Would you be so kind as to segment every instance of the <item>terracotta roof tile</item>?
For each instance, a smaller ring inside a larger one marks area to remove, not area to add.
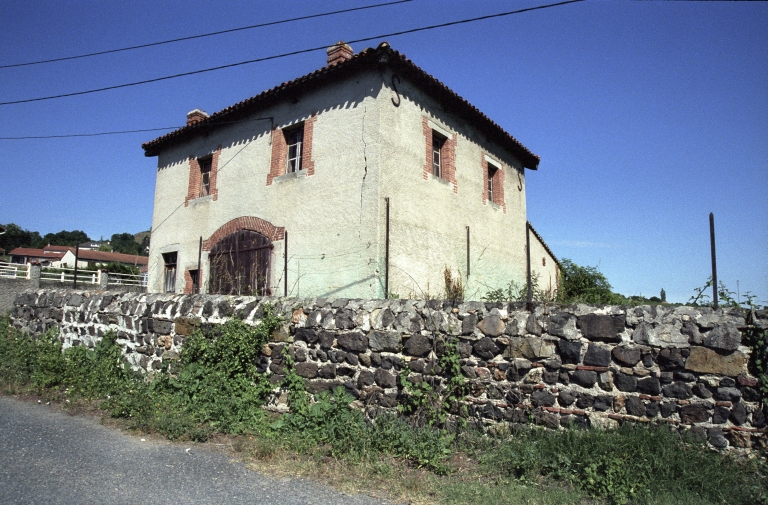
[[[296,79],[284,83],[233,105],[213,114],[208,118],[181,128],[142,145],[146,156],[157,156],[163,149],[205,133],[230,122],[242,119],[274,104],[294,93],[307,88],[321,86],[360,71],[388,66],[419,87],[455,114],[488,135],[489,139],[508,150],[520,160],[525,168],[538,169],[539,158],[492,120],[437,79],[420,68],[399,52],[390,48],[389,44],[383,42],[376,49],[368,48],[353,56],[348,60],[324,67]]]

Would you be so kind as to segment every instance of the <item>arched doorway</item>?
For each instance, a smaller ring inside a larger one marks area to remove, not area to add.
[[[249,230],[239,230],[224,237],[213,246],[209,253],[210,269],[210,280],[209,293],[236,295],[253,295],[268,296],[272,294],[269,284],[270,276],[270,259],[273,246],[272,241],[267,237],[255,231]]]

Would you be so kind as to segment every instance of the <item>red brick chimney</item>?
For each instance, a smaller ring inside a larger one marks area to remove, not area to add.
[[[187,126],[197,123],[209,117],[207,113],[199,109],[194,109],[187,114]]]
[[[329,66],[348,60],[354,55],[353,51],[351,47],[343,42],[344,41],[340,41],[327,49],[327,62],[328,66]]]

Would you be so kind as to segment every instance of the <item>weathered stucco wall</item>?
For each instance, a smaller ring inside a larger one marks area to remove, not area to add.
[[[660,422],[694,431],[715,446],[749,448],[765,442],[766,420],[755,378],[747,368],[751,350],[741,342],[747,314],[741,310],[656,306],[538,306],[530,313],[518,304],[466,302],[453,305],[440,300],[276,299],[198,295],[144,294],[43,290],[19,295],[11,315],[14,326],[35,333],[57,326],[64,345],[93,345],[107,330],[116,332],[127,362],[146,371],[158,370],[164,360],[177,359],[184,342],[198,328],[210,332],[231,317],[240,317],[250,324],[258,324],[266,302],[274,305],[287,321],[263,350],[258,367],[278,384],[286,368],[280,351],[287,346],[311,394],[342,385],[356,398],[356,407],[393,409],[405,394],[397,376],[404,370],[412,382],[428,381],[439,389],[447,380],[438,363],[447,342],[457,342],[462,372],[470,386],[465,401],[473,417],[482,422],[533,422],[552,428],[571,423],[609,427],[623,421]],[[768,311],[758,311],[749,323],[768,328]]]
[[[463,278],[467,298],[478,299],[490,290],[507,285],[510,281],[524,282],[526,273],[525,250],[525,225],[526,221],[525,178],[520,162],[492,143],[464,121],[457,118],[405,79],[397,85],[397,93],[387,85],[379,97],[383,133],[382,138],[382,195],[391,197],[390,282],[393,292],[401,296],[418,298],[440,296],[444,293],[443,271],[446,266]],[[436,126],[443,135],[456,137],[455,164],[456,187],[447,180],[430,175],[424,178],[426,140],[423,125],[424,118]],[[487,191],[483,165],[484,155],[493,160],[504,173],[504,207],[483,200]],[[470,275],[467,279],[466,226],[470,227]],[[387,73],[383,82],[392,83],[392,75]],[[401,101],[397,108],[391,100]]]
[[[177,292],[184,290],[184,270],[197,268],[199,236],[206,240],[220,227],[230,220],[244,216],[258,217],[289,232],[288,257],[288,294],[295,296],[314,296],[342,291],[352,296],[379,297],[377,236],[378,176],[378,135],[376,99],[381,80],[374,74],[367,74],[338,84],[332,89],[322,90],[297,98],[295,103],[286,103],[263,111],[259,117],[271,117],[275,127],[284,128],[318,115],[313,125],[312,156],[315,174],[307,176],[306,171],[275,178],[267,185],[272,153],[271,120],[245,120],[163,153],[159,158],[154,208],[149,273],[152,291],[162,291],[163,253],[178,251]],[[211,154],[220,145],[221,149],[218,161],[217,196],[192,199],[185,207],[190,169],[189,159]],[[278,239],[272,252],[271,284],[274,294],[283,294],[284,242]],[[203,251],[203,279],[209,279],[208,253]]]
[[[206,240],[227,221],[247,215],[259,218],[288,231],[288,296],[333,296],[385,298],[386,198],[390,199],[390,232],[389,291],[404,297],[432,297],[444,294],[443,270],[447,267],[464,282],[466,297],[478,299],[489,290],[525,280],[525,177],[520,163],[403,78],[396,94],[386,83],[392,82],[392,73],[371,71],[329,85],[262,111],[254,118],[216,129],[208,135],[167,150],[159,155],[149,268],[150,291],[162,292],[163,253],[178,252],[176,292],[184,291],[184,270],[197,269],[199,237]],[[287,127],[313,118],[311,150],[314,174],[304,172],[276,177],[267,185],[273,146],[271,127]],[[427,161],[425,121],[456,138],[454,166],[456,183],[423,173]],[[215,195],[186,201],[190,176],[190,159],[213,153],[220,147]],[[487,192],[483,162],[489,158],[503,171],[504,205],[483,201]],[[284,294],[285,241],[277,240],[271,256],[271,293]],[[202,251],[202,280],[209,279],[208,252]],[[470,230],[470,274],[467,278],[467,226]]]

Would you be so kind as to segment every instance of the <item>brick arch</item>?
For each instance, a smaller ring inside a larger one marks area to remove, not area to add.
[[[283,240],[285,231],[285,227],[276,227],[270,223],[260,218],[251,216],[243,216],[231,220],[216,230],[207,240],[203,241],[203,251],[210,251],[216,243],[217,243],[223,238],[230,234],[240,230],[250,230],[255,231],[267,237],[272,241]]]

